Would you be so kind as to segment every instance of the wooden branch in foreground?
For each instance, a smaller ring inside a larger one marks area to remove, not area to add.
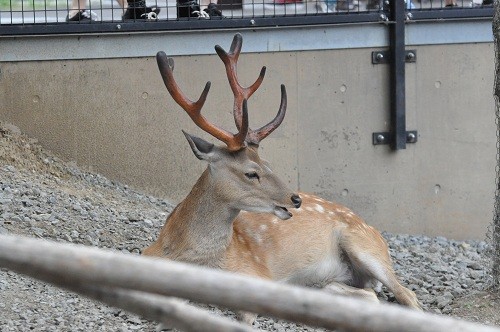
[[[167,327],[190,332],[250,332],[257,331],[247,325],[222,317],[212,314],[205,310],[186,304],[179,300],[137,291],[114,288],[101,287],[97,286],[60,283],[56,285],[67,289],[82,295],[115,307],[121,308],[130,312],[141,316],[147,319],[163,323]]]
[[[210,303],[224,306],[232,309],[249,311],[331,329],[342,328],[352,331],[444,331],[500,332],[500,329],[441,316],[424,313],[393,305],[369,303],[359,299],[331,295],[321,291],[292,286],[165,260],[141,257],[116,253],[99,249],[18,237],[0,235],[0,266],[40,279],[54,283],[99,285],[103,287],[116,287],[190,299],[197,302]]]

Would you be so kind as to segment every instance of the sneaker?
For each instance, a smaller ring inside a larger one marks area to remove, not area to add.
[[[79,11],[73,16],[70,19],[69,14],[69,12],[66,18],[66,22],[88,22],[95,21],[97,17],[97,14],[92,11],[89,11],[84,9]]]
[[[180,18],[198,18],[202,15],[200,15],[201,9],[196,0],[178,0],[177,3],[177,17]]]
[[[213,3],[210,3],[206,9],[204,9],[204,13],[205,12],[212,18],[224,18],[223,14],[222,16],[222,11],[218,8],[217,4]]]
[[[138,1],[128,3],[128,8],[122,16],[122,20],[134,20],[138,19],[151,20],[157,20],[160,10],[159,8],[146,6],[145,0],[140,0]]]
[[[177,18],[192,18],[201,19],[220,18],[224,18],[221,11],[215,3],[210,3],[206,9],[201,10],[199,5],[196,0],[177,0]]]

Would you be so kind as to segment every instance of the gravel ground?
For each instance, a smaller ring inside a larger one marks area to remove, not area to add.
[[[70,163],[65,163],[40,147],[35,140],[25,137],[14,127],[0,123],[0,234],[14,234],[112,249],[137,254],[155,239],[173,205],[166,200],[146,195],[121,184],[113,182],[100,175],[83,171]],[[484,288],[486,280],[483,257],[487,243],[476,241],[455,241],[440,237],[413,236],[383,233],[389,244],[397,274],[406,286],[415,291],[425,310],[441,314],[460,315],[459,304],[461,299]],[[120,310],[106,306],[0,268],[0,331],[155,331],[157,324]],[[259,316],[257,324],[259,328],[270,331],[324,331]],[[395,301],[391,293],[383,292],[379,297],[390,302]],[[496,302],[491,302],[493,316],[500,316]],[[480,322],[497,323],[477,317]],[[471,303],[468,313],[475,308]],[[215,312],[223,313],[218,309],[211,307]]]

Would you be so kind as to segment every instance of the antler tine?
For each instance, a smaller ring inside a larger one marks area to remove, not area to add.
[[[270,134],[278,127],[279,127],[285,117],[287,105],[287,98],[286,89],[284,83],[281,86],[281,100],[279,109],[277,114],[273,120],[267,124],[257,130],[253,130],[249,129],[246,140],[250,144],[256,145],[258,146],[260,142]]]
[[[162,78],[167,89],[172,97],[186,112],[198,127],[225,143],[230,151],[237,151],[245,146],[245,140],[248,130],[248,112],[242,116],[243,120],[242,126],[238,133],[234,135],[231,133],[211,123],[201,114],[201,110],[206,100],[211,85],[208,81],[198,100],[194,102],[187,98],[180,89],[173,76],[174,62],[172,58],[168,58],[164,52],[161,51],[157,53],[157,61]]]
[[[228,54],[220,45],[216,45],[215,49],[225,66],[228,79],[231,88],[233,92],[234,98],[233,115],[234,113],[235,122],[238,129],[241,127],[242,105],[244,99],[248,100],[259,87],[262,83],[266,72],[266,66],[262,67],[259,76],[255,82],[248,87],[242,87],[237,78],[237,63],[242,47],[242,38],[241,34],[235,34]]]

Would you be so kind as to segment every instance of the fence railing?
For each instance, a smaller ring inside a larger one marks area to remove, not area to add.
[[[19,237],[0,235],[0,266],[67,289],[154,320],[163,321],[187,331],[251,331],[251,327],[214,315],[167,297],[172,296],[203,303],[220,305],[231,309],[253,312],[319,327],[357,331],[449,331],[500,332],[497,328],[417,311],[394,305],[372,303],[360,299],[332,295],[319,290],[308,289],[165,260],[140,257],[92,248]]]
[[[207,7],[209,0],[0,0],[0,35],[53,34],[152,31],[225,28],[254,28],[274,26],[287,26],[371,22],[389,22],[390,16],[390,0],[213,0],[216,4]],[[483,17],[492,17],[493,11],[491,0],[404,0],[408,20],[416,20]]]

